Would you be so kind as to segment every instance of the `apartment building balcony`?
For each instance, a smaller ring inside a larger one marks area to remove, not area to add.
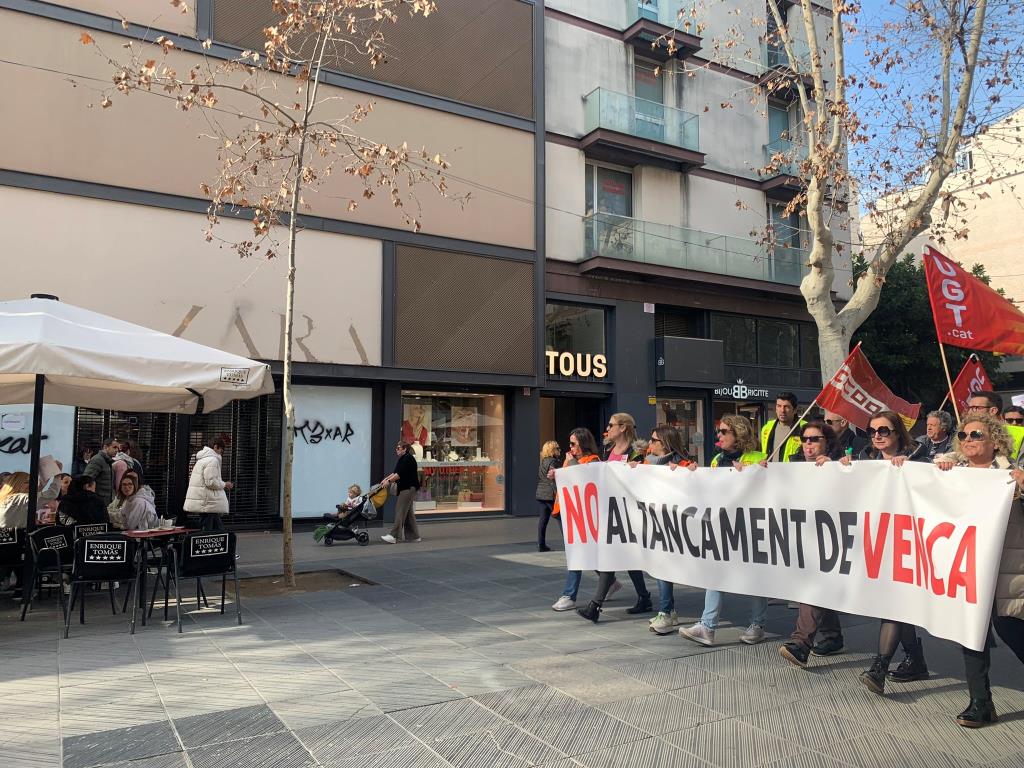
[[[808,155],[806,146],[796,144],[790,140],[780,139],[762,146],[765,169],[761,171],[762,180],[761,188],[768,197],[777,200],[787,201],[800,191],[803,185],[801,167],[801,163],[807,159]]]
[[[636,272],[639,264],[655,267],[666,267],[708,274],[794,286],[798,286],[806,272],[807,252],[800,248],[780,246],[770,247],[752,240],[650,222],[604,213],[597,213],[582,219],[584,247],[580,272]]]
[[[678,58],[687,58],[700,50],[702,43],[701,38],[684,28],[685,21],[690,21],[690,29],[696,28],[696,20],[689,15],[689,7],[673,0],[626,0],[627,10],[626,14],[627,22],[626,27],[623,31],[623,40],[648,57],[664,60],[670,58],[666,42],[671,39],[675,47],[674,56]],[[680,18],[680,10],[685,11]]]
[[[584,135],[580,141],[580,147],[589,157],[630,166],[653,164],[679,170],[704,165],[704,154],[699,151],[699,116],[658,103],[597,87],[584,98]]]

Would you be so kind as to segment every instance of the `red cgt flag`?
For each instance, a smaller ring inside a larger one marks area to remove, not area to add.
[[[867,428],[872,418],[879,412],[889,410],[899,414],[909,429],[916,422],[922,404],[911,404],[895,395],[879,378],[862,351],[859,343],[816,399],[817,404],[824,409],[840,414],[850,422],[863,429]]]
[[[926,279],[939,343],[1013,355],[1024,355],[1024,315],[1010,302],[994,290],[933,248],[926,246],[924,257]]]
[[[976,355],[971,355],[968,359],[953,385],[953,391],[958,409],[958,413],[963,414],[967,412],[967,401],[976,391],[991,390],[991,382],[985,370]]]

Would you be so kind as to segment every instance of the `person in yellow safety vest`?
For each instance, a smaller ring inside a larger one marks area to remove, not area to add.
[[[777,397],[775,405],[776,419],[771,419],[762,427],[760,437],[761,452],[765,454],[772,461],[790,462],[791,458],[801,451],[799,428],[805,424],[805,420],[800,420],[798,425],[795,424],[798,401],[796,395],[790,392],[782,392]],[[785,439],[785,445],[776,452],[777,443]],[[787,440],[785,436],[792,430],[792,434]]]
[[[980,390],[973,393],[967,400],[967,411],[988,413],[998,419],[1003,420],[1003,401],[1001,396],[991,391]],[[1022,458],[1022,445],[1024,445],[1024,426],[1010,423],[1005,424],[1013,443],[1011,461],[1016,462]],[[1014,409],[1007,409],[1012,413]]]
[[[1017,460],[1019,465],[1024,459],[1024,406],[1012,405],[1007,407],[1003,410],[1002,417],[1004,424],[1017,448]]]

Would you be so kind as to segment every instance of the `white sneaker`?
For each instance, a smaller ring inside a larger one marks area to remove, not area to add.
[[[423,539],[421,538],[417,538],[413,540],[412,539],[413,543],[417,543],[422,542]]]
[[[712,646],[714,643],[715,631],[708,628],[699,621],[690,627],[683,627],[678,630],[679,634],[684,637],[705,646]]]
[[[650,620],[649,625],[650,631],[660,635],[669,634],[673,632],[675,627],[679,624],[678,616],[676,610],[669,613],[659,612],[655,617]]]
[[[394,536],[388,534],[380,536],[381,540],[387,543],[392,544],[398,543]]]
[[[751,624],[739,638],[743,642],[752,645],[763,642],[766,638],[766,634],[764,629],[761,625],[755,624]]]
[[[622,589],[622,584],[616,579],[612,584],[605,599],[608,600],[620,590]]]
[[[576,604],[574,600],[570,596],[562,595],[552,606],[552,610],[560,612],[572,610]]]

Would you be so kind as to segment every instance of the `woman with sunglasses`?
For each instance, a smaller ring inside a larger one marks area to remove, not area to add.
[[[817,656],[826,656],[840,653],[845,647],[838,613],[833,610],[800,603],[796,625],[790,639],[779,648],[780,655],[791,663],[802,668],[806,666],[810,654]],[[835,448],[836,435],[831,426],[822,420],[812,420],[803,425],[800,431],[801,452],[791,458],[791,462],[813,463],[819,467],[829,462]]]
[[[648,452],[644,464],[668,466],[673,469],[680,466],[696,465],[687,455],[683,443],[682,435],[677,428],[665,424],[655,427],[650,438]],[[659,606],[657,615],[650,620],[649,627],[650,631],[660,635],[670,634],[675,631],[679,623],[678,616],[674,607],[674,583],[656,579],[659,592]],[[636,462],[631,462],[631,466],[636,466]]]
[[[936,457],[935,464],[946,472],[954,466],[985,469],[990,468],[1009,470],[1018,487],[1010,512],[996,586],[993,625],[998,635],[1023,663],[1024,661],[1024,515],[1022,511],[1019,486],[1024,485],[1024,470],[1014,469],[1011,460],[1013,442],[1005,426],[995,417],[986,413],[967,414],[955,437],[953,453]],[[992,700],[989,677],[993,639],[990,631],[982,652],[962,648],[970,701],[968,707],[956,717],[957,723],[963,727],[976,728],[998,720]]]
[[[717,433],[719,452],[710,460],[709,467],[733,467],[737,469],[766,461],[768,456],[758,449],[758,439],[750,422],[745,416],[727,413],[721,420]],[[705,593],[705,605],[701,620],[693,625],[679,629],[679,634],[702,645],[713,646],[721,609],[722,592],[708,589]],[[765,638],[764,626],[767,616],[768,602],[766,597],[750,596],[750,624],[740,637],[741,642],[752,645],[762,642]]]
[[[569,449],[562,467],[566,467],[600,461],[596,440],[591,432],[584,428],[576,428],[570,433],[568,442]],[[556,611],[568,611],[575,608],[575,603],[582,577],[582,571],[568,571],[563,593],[551,607]],[[554,469],[549,471],[549,477],[554,480]]]
[[[611,416],[604,435],[605,446],[609,448],[607,462],[638,462],[643,460],[643,455],[635,450],[633,445],[637,437],[635,419],[627,413],[616,413]],[[593,600],[584,608],[577,609],[577,613],[582,617],[596,623],[604,602],[609,595],[621,588],[613,572],[600,572],[599,584]],[[629,614],[649,613],[653,607],[650,593],[646,585],[643,571],[632,570],[627,571],[637,593],[637,602],[625,612]]]
[[[927,678],[929,674],[921,642],[913,625],[902,622],[882,620],[880,625],[878,652],[871,667],[859,676],[860,682],[875,693],[883,695],[886,678],[895,682],[910,682]],[[881,411],[873,417],[866,432],[870,443],[856,459],[861,460],[885,460],[898,467],[909,461],[927,461],[927,455],[922,446],[911,438],[901,417],[893,411]],[[901,644],[906,655],[894,671],[889,671],[890,661]],[[844,456],[840,461],[847,466],[851,463],[851,456]]]

